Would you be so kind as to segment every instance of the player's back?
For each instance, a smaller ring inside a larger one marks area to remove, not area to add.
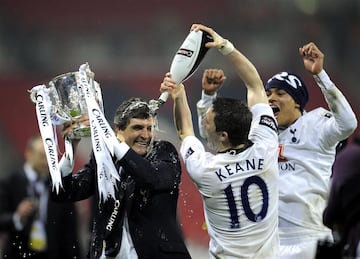
[[[269,152],[267,144],[255,143],[237,154],[235,150],[214,155],[207,152],[202,162],[202,167],[201,179],[194,179],[204,199],[206,220],[210,238],[210,253],[227,256],[225,258],[255,258],[273,258],[277,258],[279,242],[278,235],[278,172],[276,163],[277,157],[277,152]]]
[[[180,150],[188,172],[193,181],[197,186],[203,198],[205,215],[210,241],[209,251],[212,258],[251,258],[268,259],[279,258],[278,213],[278,145],[277,124],[270,106],[266,104],[256,104],[251,109],[253,119],[249,134],[249,140],[240,149],[229,149],[214,154],[207,152],[200,140],[193,136],[188,136],[183,140]]]

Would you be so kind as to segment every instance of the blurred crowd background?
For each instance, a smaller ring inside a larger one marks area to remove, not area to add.
[[[264,82],[275,73],[285,70],[295,72],[304,78],[310,93],[310,102],[307,109],[326,104],[312,78],[303,68],[302,60],[298,54],[298,48],[311,41],[315,42],[325,54],[325,68],[332,79],[348,98],[360,121],[359,84],[360,34],[360,0],[224,0],[220,1],[200,0],[167,1],[163,0],[136,1],[132,0],[108,0],[100,1],[90,0],[64,1],[46,0],[0,0],[0,7],[0,119],[0,177],[22,161],[26,140],[31,136],[39,133],[34,106],[27,91],[36,85],[46,83],[52,78],[62,73],[77,71],[81,64],[88,62],[102,88],[106,116],[111,122],[116,106],[131,96],[140,96],[146,99],[156,99],[159,95],[159,87],[165,73],[169,71],[171,62],[178,48],[187,35],[192,23],[202,23],[213,28],[224,37],[230,39],[256,66]],[[179,202],[179,216],[189,245],[206,248],[208,239],[204,222],[200,196],[184,171]],[[222,68],[228,77],[220,93],[224,96],[245,98],[241,83],[234,73],[233,69],[217,51],[211,49],[196,72],[185,84],[188,90],[190,105],[195,115],[196,103],[200,96],[202,71],[206,68]],[[167,139],[179,146],[172,120],[172,104],[170,100],[159,110],[159,137]],[[86,161],[90,151],[89,143],[85,140],[77,162]],[[86,202],[78,205],[83,218],[89,218]],[[86,226],[81,229],[86,236]],[[192,117],[196,126],[196,116]],[[192,253],[198,253],[197,247]]]

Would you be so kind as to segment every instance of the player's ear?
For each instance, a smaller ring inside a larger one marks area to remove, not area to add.
[[[228,133],[226,131],[222,131],[220,134],[220,141],[227,141],[228,139]]]

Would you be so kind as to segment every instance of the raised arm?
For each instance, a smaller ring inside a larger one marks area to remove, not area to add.
[[[217,95],[217,91],[221,88],[223,84],[226,79],[225,73],[221,69],[217,69],[211,68],[213,69],[205,69],[203,73],[202,82],[202,90],[201,99],[197,102],[196,107],[197,107],[198,125],[200,136],[206,140],[204,129],[202,126],[202,120],[207,110],[211,105],[213,101]]]
[[[250,107],[258,103],[263,103],[268,104],[267,98],[262,81],[254,65],[241,53],[235,48],[231,42],[223,38],[212,29],[200,24],[193,24],[190,30],[201,30],[205,31],[211,35],[214,41],[206,43],[206,47],[211,48],[215,48],[219,50],[221,54],[228,58],[233,65],[238,75],[244,83],[247,89],[247,102],[249,107]],[[160,87],[160,92],[168,91],[174,101],[174,116],[175,124],[179,138],[182,140],[187,136],[194,136],[194,132],[191,113],[187,100],[186,93],[183,85],[177,86],[175,81],[171,79],[171,75],[167,73]]]
[[[194,136],[194,132],[191,112],[189,107],[185,90],[183,84],[177,85],[175,81],[171,78],[171,74],[167,73],[164,78],[160,88],[160,92],[168,91],[174,102],[174,121],[178,136],[181,141],[187,136]]]
[[[267,97],[264,88],[263,83],[255,67],[240,51],[236,49],[230,41],[225,39],[213,30],[213,29],[200,24],[193,24],[191,28],[193,30],[202,30],[207,32],[212,36],[213,40],[212,42],[208,42],[205,46],[209,48],[215,48],[219,50],[222,54],[228,58],[233,65],[236,72],[241,79],[244,83],[247,89],[247,98],[248,106],[250,107],[258,103],[268,103]]]
[[[333,125],[328,126],[327,136],[331,137],[329,141],[337,142],[346,138],[357,128],[357,119],[348,101],[342,93],[331,80],[323,67],[325,55],[320,50],[315,43],[311,42],[298,49],[299,53],[303,60],[305,69],[312,74],[317,84],[323,93],[330,110],[334,116]]]

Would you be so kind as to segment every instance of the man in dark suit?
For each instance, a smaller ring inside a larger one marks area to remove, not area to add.
[[[35,136],[29,139],[25,152],[25,161],[24,166],[6,176],[0,183],[0,230],[5,231],[7,236],[3,251],[3,257],[11,259],[23,258],[32,259],[65,259],[80,258],[80,252],[79,241],[77,237],[77,216],[74,204],[70,203],[58,204],[48,199],[49,195],[48,189],[49,183],[49,171],[44,148],[42,140],[40,136]]]
[[[153,133],[155,122],[155,116],[154,111],[148,103],[138,98],[131,98],[120,105],[117,110],[114,119],[116,137],[119,142],[117,155],[114,159],[116,172],[120,177],[120,181],[115,180],[106,182],[106,187],[104,187],[104,179],[107,175],[98,173],[98,162],[104,162],[96,159],[95,153],[102,148],[101,145],[93,145],[93,153],[89,162],[78,172],[71,174],[73,164],[65,155],[61,160],[60,164],[63,186],[59,194],[52,192],[52,199],[59,201],[78,201],[94,195],[96,208],[94,219],[92,240],[89,256],[93,258],[169,259],[186,259],[191,258],[184,241],[180,227],[177,220],[177,203],[181,172],[181,166],[176,148],[170,142],[153,140]],[[75,122],[71,125],[66,125],[63,132],[66,137],[79,123],[86,124],[90,122],[86,117],[84,121]],[[114,183],[114,194],[102,196],[106,190],[110,192]],[[74,150],[79,141],[73,140]]]

